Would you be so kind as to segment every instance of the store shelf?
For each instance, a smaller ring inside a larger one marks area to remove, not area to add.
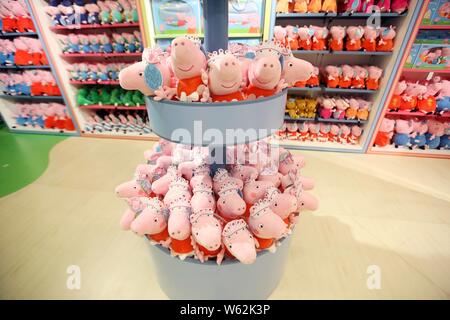
[[[287,121],[298,121],[302,122],[307,121],[313,121],[316,119],[314,118],[306,118],[302,117],[298,118],[293,118],[287,115],[285,115],[284,120]]]
[[[299,55],[302,54],[328,54],[331,52],[328,50],[292,50],[292,53],[295,54]]]
[[[450,118],[450,112],[447,112],[441,115],[431,114],[430,115],[419,112],[400,111],[394,112],[396,111],[390,111],[386,112],[386,115],[395,116],[402,116],[421,117],[427,117],[446,118]]]
[[[290,140],[286,139],[280,140],[273,138],[269,141],[273,144],[277,144],[283,147],[291,149],[302,150],[327,151],[344,152],[361,153],[361,145],[342,144],[335,142],[317,142],[305,141],[305,142],[297,140]]]
[[[86,106],[80,106],[78,107],[82,109],[101,110],[103,109],[108,110],[112,109],[115,110],[146,110],[146,106],[124,106],[104,105],[88,105]]]
[[[415,74],[413,73],[420,74],[436,73],[443,74],[450,74],[450,69],[421,69],[409,68],[405,68],[401,71],[404,73],[406,73]]]
[[[395,148],[392,144],[384,147],[375,147],[375,146],[371,148],[371,153],[374,153],[391,155],[395,154],[400,155],[412,156],[425,157],[446,158],[450,158],[450,150],[426,149],[424,150],[415,148],[417,149],[411,150],[403,147]]]
[[[59,135],[75,136],[78,133],[75,131],[66,131],[58,129],[48,129],[32,128],[28,129],[16,128],[14,126],[9,130],[12,132],[17,133],[38,134]]]
[[[450,30],[450,25],[421,25],[419,28],[419,29],[426,30]]]
[[[337,55],[351,55],[370,56],[389,56],[393,54],[393,52],[387,51],[332,51],[329,53]]]
[[[299,93],[314,92],[318,92],[322,91],[321,87],[320,86],[318,87],[293,87],[288,89],[288,93]]]
[[[53,26],[50,28],[52,31],[67,30],[71,31],[75,30],[92,29],[102,29],[123,28],[139,28],[139,23],[119,23],[115,24],[78,24],[67,26]]]
[[[277,19],[285,19],[308,18],[312,19],[323,18],[339,18],[343,19],[354,18],[367,18],[373,15],[373,13],[352,13],[354,14],[346,13],[277,13],[276,16]],[[394,18],[401,17],[406,15],[406,13],[399,14],[397,13],[378,13],[381,18]]]
[[[46,65],[37,65],[19,66],[13,65],[11,66],[0,66],[0,70],[3,69],[19,70],[22,69],[50,69],[50,66]]]
[[[332,118],[326,119],[318,117],[316,120],[319,122],[335,123],[350,124],[364,124],[368,121],[366,121],[355,119],[336,119]]]
[[[263,35],[260,33],[232,33],[234,34],[229,34],[229,38],[231,39],[248,38],[261,38]],[[158,34],[153,37],[156,39],[173,39],[183,34]],[[192,35],[197,37],[200,38],[204,38],[204,34],[197,35],[199,34],[189,34],[187,35]]]
[[[14,32],[10,33],[0,33],[0,38],[5,37],[12,37],[29,36],[37,36],[39,35],[35,32],[26,32],[22,33],[18,32]]]
[[[128,57],[139,58],[142,56],[142,52],[137,52],[135,53],[62,53],[61,55],[62,57],[71,58],[104,58],[123,57]]]
[[[57,100],[59,101],[63,101],[63,97],[61,96],[34,96],[16,95],[0,95],[0,98],[15,100],[27,100],[46,101],[53,101]]]
[[[77,85],[118,85],[120,84],[119,81],[112,81],[114,80],[106,81],[90,81],[92,80],[86,81],[80,81],[70,80],[70,84]]]
[[[159,140],[159,137],[152,133],[148,134],[139,134],[135,132],[131,132],[125,133],[122,131],[117,132],[113,131],[98,132],[92,133],[82,131],[82,136],[86,137],[99,138],[125,139],[136,140],[140,140],[155,141]]]
[[[330,88],[323,86],[322,87],[323,92],[330,93],[340,93],[359,94],[374,94],[378,92],[377,90],[359,89],[355,89],[335,88]]]

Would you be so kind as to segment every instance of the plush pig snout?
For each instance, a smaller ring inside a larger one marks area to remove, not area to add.
[[[252,264],[256,259],[256,250],[254,245],[253,242],[251,243],[238,243],[232,244],[232,253],[241,263],[246,264]]]

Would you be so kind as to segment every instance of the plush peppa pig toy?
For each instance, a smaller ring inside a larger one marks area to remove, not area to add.
[[[441,89],[436,99],[437,103],[436,113],[440,115],[444,114],[446,112],[450,111],[450,81],[448,80],[442,80],[441,83]]]
[[[349,106],[349,103],[347,99],[341,98],[337,98],[333,100],[336,107],[334,111],[333,112],[333,117],[334,119],[338,119],[340,120],[345,119],[346,111]]]
[[[318,134],[317,140],[320,142],[327,142],[329,138],[329,133],[331,128],[329,124],[324,123],[320,123],[320,130]]]
[[[410,139],[411,134],[413,130],[413,124],[412,120],[408,120],[398,119],[395,122],[395,133],[393,137],[393,142],[396,149],[400,146],[404,146],[409,147],[411,146]]]
[[[351,88],[361,89],[366,87],[366,82],[368,75],[368,71],[364,68],[360,66],[353,66],[354,74],[354,76],[352,80]]]
[[[390,8],[392,12],[397,12],[395,13],[401,14],[407,10],[408,8],[408,0],[392,0]]]
[[[294,122],[288,122],[286,125],[286,139],[293,140],[297,140],[298,136],[298,126],[297,122],[293,121]]]
[[[337,11],[337,0],[323,0],[323,2],[322,6],[321,11],[327,13],[336,13]]]
[[[320,82],[319,81],[319,68],[314,66],[313,69],[313,71],[310,77],[306,82],[306,86],[311,87],[315,87],[319,86]]]
[[[312,37],[314,34],[314,30],[311,28],[309,28],[306,26],[298,28],[298,37],[299,35],[298,44],[298,49],[301,50],[311,50],[312,44]]]
[[[379,8],[380,12],[390,12],[391,10],[391,0],[378,0],[376,4],[377,7]]]
[[[336,106],[334,101],[330,98],[320,98],[319,102],[321,106],[319,113],[320,117],[324,119],[330,119],[333,114],[334,109]]]
[[[286,31],[287,35],[286,38],[287,44],[291,50],[297,50],[299,49],[298,40],[299,35],[298,34],[298,27],[294,27],[294,26],[289,25],[287,26],[286,27]]]
[[[372,52],[377,51],[377,39],[379,35],[379,29],[375,28],[371,26],[365,26],[364,29],[364,37],[362,41],[362,48],[366,51]]]
[[[385,118],[383,118],[379,129],[376,136],[374,143],[375,146],[380,147],[384,147],[389,144],[394,134],[395,122],[396,121],[391,119]]]
[[[309,0],[307,11],[309,13],[319,13],[322,9],[322,0]]]
[[[254,238],[248,227],[247,223],[243,219],[239,219],[228,222],[223,229],[222,236],[222,241],[225,246],[226,250],[226,255],[235,258],[244,264],[252,264],[256,259],[256,249],[259,245],[258,241]]]
[[[168,232],[171,239],[170,243],[171,253],[174,256],[179,256],[181,260],[182,260],[194,254],[194,248],[192,243],[190,217],[192,211],[190,201],[182,197],[173,200],[168,206],[170,211],[168,221]]]
[[[330,142],[338,142],[338,138],[340,131],[340,129],[338,125],[334,124],[332,124],[330,128],[330,130],[328,140]]]
[[[426,148],[431,149],[437,149],[440,145],[440,140],[443,135],[444,135],[445,131],[445,127],[444,123],[439,121],[435,119],[431,119],[427,121],[428,131],[428,133],[426,133]]]
[[[341,69],[342,74],[339,79],[339,87],[342,88],[350,88],[352,83],[352,81],[355,75],[355,72],[353,68],[349,65],[342,65],[340,69]]]
[[[314,35],[312,38],[312,44],[311,49],[317,51],[326,50],[327,48],[328,29],[326,27],[310,26],[310,29],[314,30]]]
[[[240,101],[244,99],[244,97],[240,89],[242,82],[242,74],[240,68],[240,63],[237,57],[230,53],[221,51],[215,52],[209,55],[208,64],[208,87],[212,102],[236,101]]]
[[[248,72],[250,85],[245,89],[248,99],[253,99],[270,96],[284,89],[287,85],[281,77],[283,62],[283,55],[280,47],[274,43],[269,42],[261,45],[257,48],[255,54],[256,54],[255,58],[251,64]]]
[[[381,28],[380,35],[380,39],[377,44],[376,49],[378,51],[393,51],[394,45],[394,39],[396,35],[395,28],[394,26],[390,26],[389,28],[385,27]]]
[[[346,50],[349,51],[358,51],[362,49],[361,38],[363,37],[364,33],[364,28],[360,26],[349,26],[346,31],[347,33],[346,46]]]
[[[367,69],[368,73],[368,77],[366,81],[366,88],[369,90],[378,90],[379,88],[379,79],[381,78],[383,71],[382,69],[375,66],[369,66]]]
[[[346,27],[338,26],[331,26],[330,31],[331,37],[329,45],[330,49],[334,51],[342,51],[344,47],[344,43],[343,41],[346,35]]]
[[[286,46],[287,29],[281,26],[274,26],[274,38],[280,45],[285,46]]]
[[[352,145],[356,145],[362,133],[362,131],[361,127],[357,125],[353,125],[351,128],[350,134],[348,136],[348,143]]]
[[[346,110],[346,119],[347,119],[351,120],[356,118],[359,107],[359,103],[357,99],[353,98],[352,98],[348,100],[349,104],[348,108]]]
[[[293,11],[297,13],[306,13],[308,10],[308,0],[295,0],[294,3],[294,7]]]
[[[410,140],[410,149],[412,149],[419,148],[424,150],[426,145],[426,137],[425,135],[428,131],[428,126],[426,122],[418,119],[413,119],[412,122],[413,129]]]
[[[314,66],[307,61],[297,58],[292,55],[288,55],[284,57],[283,67],[281,77],[289,87],[295,86],[297,87],[299,82],[305,83],[310,79],[313,74],[314,70]]]
[[[229,220],[235,219],[241,216],[245,213],[246,209],[246,204],[240,193],[239,185],[233,180],[229,180],[222,184],[221,183],[218,193],[217,207],[218,211],[224,219]]]
[[[338,67],[330,65],[325,67],[326,79],[326,83],[327,87],[331,88],[335,88],[338,87],[341,74],[341,70]]]
[[[398,82],[396,88],[389,104],[388,109],[390,111],[396,111],[399,109],[401,102],[401,95],[403,94],[407,87],[406,81],[404,80]]]

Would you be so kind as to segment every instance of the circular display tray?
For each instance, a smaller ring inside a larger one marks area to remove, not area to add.
[[[273,96],[258,99],[235,102],[213,103],[186,103],[168,100],[156,101],[146,96],[146,103],[152,129],[154,133],[162,138],[178,143],[201,146],[212,144],[217,145],[230,145],[241,144],[260,140],[272,134],[283,125],[284,117],[284,112],[287,94],[287,89]]]
[[[234,300],[267,299],[276,288],[284,272],[292,239],[292,235],[282,240],[275,253],[264,251],[258,253],[256,260],[253,264],[245,265],[236,260],[224,260],[221,265],[217,265],[216,261],[212,260],[202,263],[198,260],[191,258],[183,260],[171,256],[169,250],[159,245],[152,245],[146,237],[150,254],[156,273],[159,285],[163,292],[171,299],[186,300],[211,299]]]

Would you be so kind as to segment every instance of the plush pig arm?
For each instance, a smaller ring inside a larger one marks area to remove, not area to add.
[[[288,86],[288,85],[284,79],[281,79],[277,86],[276,93],[278,93],[287,88]]]
[[[126,230],[125,231],[130,229],[131,224],[135,218],[136,214],[129,208],[128,207],[122,216],[120,222],[120,226],[122,230]]]
[[[314,189],[315,183],[313,179],[308,177],[302,176],[298,178],[301,182],[304,190],[310,190]]]

